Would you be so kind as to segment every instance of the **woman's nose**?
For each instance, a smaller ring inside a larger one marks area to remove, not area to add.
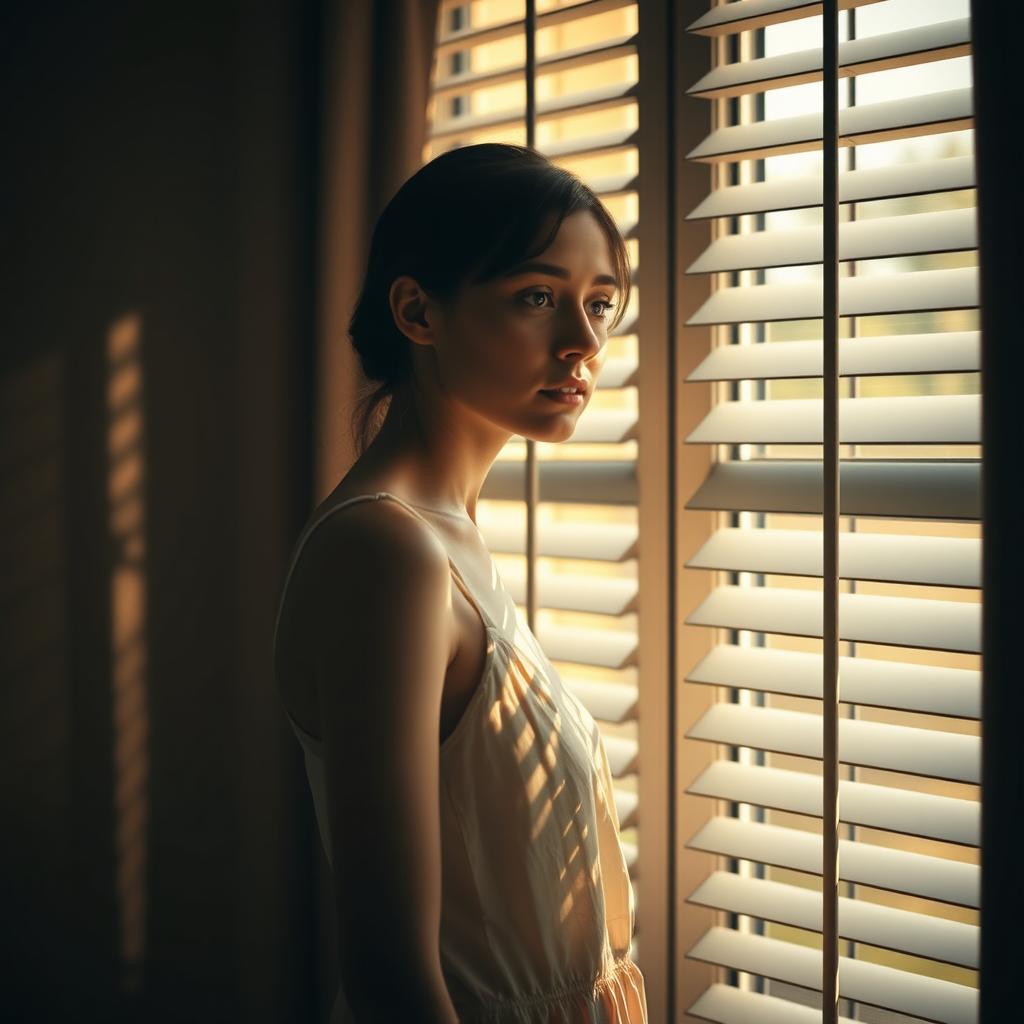
[[[561,333],[560,342],[560,355],[578,355],[584,358],[591,358],[602,350],[604,340],[603,334],[593,322],[585,306],[573,306]]]

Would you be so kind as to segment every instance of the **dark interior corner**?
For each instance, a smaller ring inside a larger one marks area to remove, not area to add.
[[[3,18],[4,247],[0,459],[2,468],[3,736],[3,1019],[11,1021],[278,1021],[306,1016],[315,986],[310,910],[318,852],[301,820],[310,812],[298,750],[286,732],[270,677],[269,639],[287,555],[311,496],[310,425],[315,229],[318,3],[7,4]]]

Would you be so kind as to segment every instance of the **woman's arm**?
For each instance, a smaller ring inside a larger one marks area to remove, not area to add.
[[[447,554],[437,537],[399,505],[382,501],[358,505],[324,523],[314,551],[310,551],[303,606],[317,610],[310,624],[310,647],[319,693],[342,980],[344,994],[359,1022],[407,1020],[435,1024],[457,1024],[457,1017],[442,978],[439,953],[441,885],[439,801],[439,743],[441,694],[455,638]]]

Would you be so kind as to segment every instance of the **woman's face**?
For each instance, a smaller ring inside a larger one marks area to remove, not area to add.
[[[599,372],[607,357],[607,328],[618,296],[609,244],[596,218],[588,211],[578,211],[564,218],[553,242],[543,253],[497,279],[464,288],[453,305],[436,311],[434,344],[441,387],[449,398],[506,431],[539,441],[562,442],[573,434],[577,420],[590,401]],[[587,382],[582,400],[572,404],[550,397],[544,390],[559,386],[573,376]]]

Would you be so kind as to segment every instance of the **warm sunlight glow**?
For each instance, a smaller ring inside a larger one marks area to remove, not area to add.
[[[141,989],[145,954],[148,799],[149,774],[146,625],[145,526],[142,371],[140,359],[141,319],[135,314],[127,314],[113,323],[107,335],[108,380],[107,384],[108,426],[107,436],[109,533],[112,556],[110,585],[111,621],[114,795],[116,822],[116,884],[122,984],[127,993]]]

